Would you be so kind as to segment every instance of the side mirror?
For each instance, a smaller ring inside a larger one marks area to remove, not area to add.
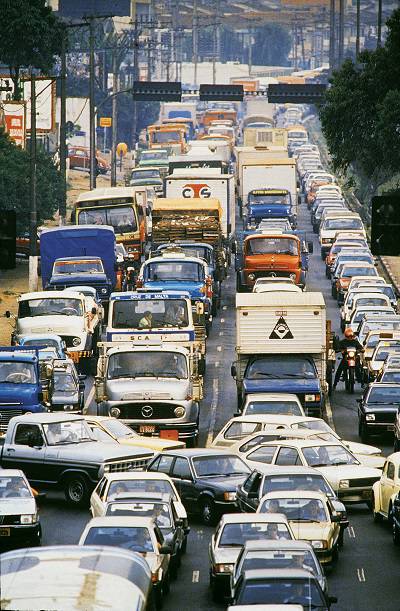
[[[337,515],[332,515],[331,520],[332,523],[339,523],[341,521],[341,517],[340,516],[336,514]]]
[[[314,242],[310,241],[308,243],[308,250],[311,255],[313,252],[313,243]]]
[[[237,374],[237,369],[235,364],[232,364],[231,367],[231,376],[234,378],[236,378]]]
[[[170,545],[164,544],[160,547],[160,554],[171,554],[172,552],[172,548]]]

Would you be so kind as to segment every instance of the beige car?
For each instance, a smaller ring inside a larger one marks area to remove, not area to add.
[[[148,437],[139,435],[119,419],[108,416],[99,416],[85,415],[85,418],[89,425],[95,437],[98,441],[118,443],[124,445],[129,445],[149,448],[157,452],[168,450],[184,448],[187,445],[181,441],[170,440],[157,437]]]
[[[385,518],[390,521],[395,497],[400,490],[400,452],[396,452],[387,457],[380,480],[374,483],[373,487],[372,508],[375,521],[379,521]]]
[[[332,564],[338,557],[338,545],[340,530],[340,515],[334,512],[325,495],[319,492],[309,491],[295,491],[272,492],[263,496],[256,513],[283,513],[287,519],[296,539],[308,541],[312,546],[322,564]]]

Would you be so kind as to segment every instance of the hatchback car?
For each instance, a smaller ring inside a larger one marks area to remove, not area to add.
[[[10,547],[40,546],[42,534],[41,526],[38,514],[38,510],[34,494],[22,470],[16,469],[0,469],[0,552]]]

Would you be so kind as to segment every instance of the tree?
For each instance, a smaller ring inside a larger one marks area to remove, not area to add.
[[[60,54],[63,31],[63,25],[50,8],[46,4],[46,0],[0,0],[0,60],[9,67],[11,78],[14,84],[14,100],[22,99],[19,84],[21,68],[31,66],[48,74],[54,62],[55,56]]]
[[[29,203],[30,181],[30,162],[29,153],[13,143],[4,132],[0,129],[0,200],[4,209],[11,209],[16,211],[18,232],[23,232],[29,230]],[[53,217],[62,200],[62,182],[58,171],[49,156],[43,152],[37,151],[37,196],[38,224]]]

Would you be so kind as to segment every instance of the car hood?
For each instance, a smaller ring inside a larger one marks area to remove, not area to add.
[[[218,548],[214,549],[214,560],[215,564],[235,564],[241,549],[241,545],[236,547],[232,547]]]
[[[362,465],[370,467],[379,469],[383,469],[385,461],[385,457],[381,456],[360,454],[351,450]]]
[[[245,378],[243,381],[243,387],[246,393],[256,393],[263,392],[278,393],[282,392],[289,393],[320,393],[320,384],[317,378],[309,379],[260,379],[254,380]]]
[[[181,380],[175,379],[160,379],[150,378],[121,379],[119,380],[109,380],[107,386],[108,391],[108,396],[111,401],[130,401],[153,400],[184,400],[188,394],[188,388],[190,384],[188,379]]]
[[[199,478],[202,484],[207,486],[211,484],[215,488],[219,489],[221,492],[224,491],[230,492],[232,491],[236,492],[238,486],[242,484],[249,474],[245,474],[241,475],[236,475],[219,477]]]
[[[327,540],[331,535],[333,528],[333,524],[329,522],[300,522],[289,520],[289,523],[294,535],[297,540],[303,540],[307,541],[318,540]]]
[[[342,443],[353,453],[370,456],[381,456],[381,449],[377,447],[370,445],[347,440],[342,440]]]
[[[92,442],[83,442],[78,444],[74,443],[57,446],[49,446],[47,451],[50,458],[59,458],[63,460],[87,461],[89,463],[101,463],[109,461],[119,460],[136,459],[142,456],[151,457],[154,453],[150,450],[139,448],[136,451],[132,448],[123,449],[119,444],[112,444],[104,442],[94,441]]]
[[[11,515],[35,514],[37,510],[36,505],[35,499],[31,497],[29,498],[12,498],[0,499],[0,516]]]
[[[378,468],[373,468],[361,465],[341,465],[337,466],[317,467],[315,468],[322,473],[336,490],[341,479],[352,479],[371,478],[375,477],[380,480],[381,472]]]
[[[78,316],[56,315],[50,315],[48,316],[40,316],[18,319],[17,324],[17,333],[21,335],[40,333],[55,333],[59,335],[65,335],[69,336],[74,334],[75,329],[84,330],[84,318]]]

